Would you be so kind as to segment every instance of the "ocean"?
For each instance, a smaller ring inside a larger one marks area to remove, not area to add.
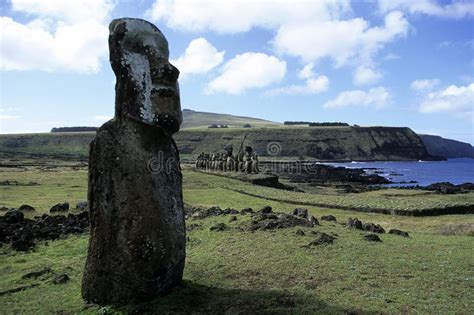
[[[459,158],[455,159],[449,159],[446,161],[430,161],[396,162],[389,161],[387,162],[359,162],[355,161],[346,163],[323,163],[335,166],[342,166],[348,168],[362,168],[369,174],[376,174],[384,177],[393,182],[390,186],[412,186],[417,185],[424,186],[439,182],[449,182],[455,184],[461,184],[467,182],[474,183],[474,159],[464,158]]]

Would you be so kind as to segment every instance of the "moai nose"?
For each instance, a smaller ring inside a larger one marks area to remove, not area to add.
[[[176,82],[179,76],[179,70],[171,64],[168,62],[160,62],[158,66],[151,69],[151,78],[153,83],[156,84],[174,85]]]

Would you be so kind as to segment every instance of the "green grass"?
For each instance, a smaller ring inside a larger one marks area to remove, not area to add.
[[[31,313],[143,313],[265,313],[329,313],[340,314],[346,311],[356,311],[364,313],[422,313],[465,314],[474,308],[474,262],[472,256],[474,237],[461,234],[447,236],[442,233],[444,226],[474,226],[474,215],[453,215],[429,217],[411,217],[364,213],[317,206],[306,206],[316,218],[326,214],[334,214],[340,222],[345,222],[349,216],[381,224],[385,229],[398,228],[410,232],[410,239],[388,234],[381,235],[382,243],[369,243],[363,239],[363,232],[345,228],[341,225],[322,221],[321,226],[304,229],[306,236],[296,236],[296,228],[270,232],[258,231],[253,233],[245,230],[251,217],[239,215],[236,222],[229,223],[229,216],[215,217],[202,220],[188,220],[187,224],[196,223],[202,226],[188,233],[187,252],[184,287],[156,300],[134,305],[102,307],[84,304],[80,295],[80,285],[87,247],[88,236],[74,236],[40,245],[31,253],[17,253],[6,247],[0,249],[0,291],[33,284],[39,286],[16,293],[0,296],[0,314]],[[337,197],[343,203],[346,196],[317,196],[259,187],[225,178],[193,172],[184,171],[184,196],[186,204],[257,209],[269,204],[277,211],[288,212],[298,206],[287,202],[306,195],[306,201]],[[27,203],[39,208],[37,213],[46,212],[55,202],[84,200],[86,196],[87,175],[84,169],[75,171],[65,168],[48,171],[30,167],[23,171],[1,168],[0,180],[35,181],[39,186],[0,186],[1,204],[12,207]],[[439,196],[410,196],[412,192],[391,190],[360,194],[370,202],[377,202],[377,198],[393,198],[407,205],[421,198],[428,202],[432,197],[438,202],[456,202]],[[301,247],[316,238],[310,234],[311,230],[338,234],[334,245],[321,246],[309,249]],[[35,280],[21,280],[22,275],[49,267],[53,272]],[[72,280],[65,284],[55,285],[50,282],[55,273],[66,272]],[[212,232],[208,229],[217,222],[225,222],[230,228],[223,232]],[[243,195],[235,189],[259,193],[259,197]],[[347,202],[360,202],[357,196],[347,195]],[[263,199],[276,196],[278,200]],[[384,196],[390,193],[396,197]]]

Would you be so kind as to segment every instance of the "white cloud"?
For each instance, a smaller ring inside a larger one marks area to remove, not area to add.
[[[378,88],[373,88],[367,91],[359,90],[353,90],[341,92],[336,98],[325,103],[324,106],[326,108],[337,108],[354,106],[357,107],[371,107],[380,108],[386,106],[391,101],[391,96],[389,92],[383,87],[376,87]]]
[[[416,80],[411,83],[411,89],[415,90],[416,91],[426,91],[431,90],[438,85],[439,85],[440,81],[439,79],[425,79],[421,80]]]
[[[421,102],[419,106],[419,111],[423,113],[428,113],[443,112],[450,113],[456,116],[472,118],[474,106],[474,82],[466,86],[459,86],[452,85],[444,89],[438,90],[427,94]]]
[[[109,120],[113,118],[113,116],[109,115],[96,115],[92,117],[94,121],[104,122]]]
[[[405,36],[408,31],[408,23],[401,12],[396,11],[388,14],[385,18],[385,24],[381,27],[370,27],[369,23],[361,18],[355,18],[347,20],[335,20],[325,21],[315,20],[298,23],[297,22],[280,27],[273,41],[273,45],[276,50],[282,53],[286,53],[290,55],[300,57],[304,60],[313,61],[323,58],[332,58],[337,68],[348,63],[367,63],[371,61],[373,56],[387,43],[401,36]]]
[[[385,55],[383,59],[387,61],[400,59],[401,57],[399,55],[392,53],[387,53],[389,54]]]
[[[373,59],[385,44],[407,34],[409,25],[402,13],[397,11],[388,13],[383,26],[372,26],[364,18],[347,18],[353,15],[349,0],[339,1],[327,0],[294,2],[287,0],[261,1],[238,0],[230,1],[206,0],[156,0],[148,13],[153,20],[164,22],[169,27],[183,31],[200,32],[209,30],[219,33],[232,33],[245,32],[257,27],[275,31],[276,35],[271,41],[271,45],[276,53],[299,57],[306,63],[314,62],[326,57],[333,61],[336,67],[349,65],[353,66],[372,65],[373,73],[377,72],[373,65]]]
[[[353,83],[356,85],[366,85],[373,84],[377,82],[382,78],[382,74],[377,70],[372,67],[368,66],[358,66],[354,74]]]
[[[164,21],[168,27],[185,31],[198,32],[209,30],[221,33],[230,33],[245,32],[254,27],[260,27],[268,29],[273,29],[283,24],[291,23],[295,21],[319,19],[317,20],[326,20],[336,18],[342,14],[350,12],[350,5],[348,0],[338,1],[329,0],[309,1],[302,2],[297,4],[288,0],[259,1],[239,0],[228,1],[214,0],[156,0],[148,12],[149,17],[156,21]]]
[[[408,12],[411,14],[422,14],[446,18],[460,19],[465,17],[474,16],[474,2],[470,1],[457,1],[455,0],[448,4],[442,5],[438,4],[436,1],[430,0],[379,0],[379,8],[382,13],[385,13],[394,10],[403,10]]]
[[[192,40],[186,49],[183,55],[176,59],[171,61],[180,71],[181,75],[179,76],[182,78],[190,74],[195,74],[206,73],[218,65],[221,64],[224,58],[224,51],[220,52],[210,43],[205,38],[199,38]]]
[[[114,6],[111,0],[81,0],[71,1],[49,0],[11,0],[12,11],[20,12],[31,18],[27,23],[20,23],[9,17],[0,17],[0,25],[2,40],[0,51],[0,70],[31,70],[54,71],[70,71],[82,73],[93,73],[99,71],[101,58],[105,58],[108,54],[107,44],[108,30],[106,23],[109,14]]]
[[[306,65],[299,71],[298,76],[301,79],[305,80],[305,84],[301,85],[292,85],[274,89],[267,91],[265,94],[273,96],[281,94],[315,94],[323,92],[328,90],[329,84],[329,80],[327,76],[321,75],[316,75],[313,70],[314,66],[314,63],[310,63]]]
[[[15,120],[20,118],[20,116],[18,115],[8,115],[0,114],[0,120]]]
[[[238,55],[226,63],[222,68],[222,73],[216,78],[209,83],[206,89],[206,93],[212,94],[218,92],[223,92],[231,94],[239,94],[250,88],[261,88],[280,81],[285,76],[286,70],[286,62],[275,57],[261,53],[249,52]]]

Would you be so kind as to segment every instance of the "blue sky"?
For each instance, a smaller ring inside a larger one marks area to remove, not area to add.
[[[474,144],[474,1],[393,0],[367,1],[255,1],[180,0],[172,1],[152,0],[124,1],[101,0],[0,0],[0,29],[2,33],[0,53],[0,133],[47,132],[53,127],[79,125],[100,125],[114,113],[114,76],[108,63],[107,26],[111,19],[124,16],[143,18],[153,22],[162,30],[169,42],[171,60],[181,71],[180,79],[182,107],[196,110],[252,116],[281,122],[287,120],[340,121],[363,125],[407,126],[420,133],[436,134]]]

